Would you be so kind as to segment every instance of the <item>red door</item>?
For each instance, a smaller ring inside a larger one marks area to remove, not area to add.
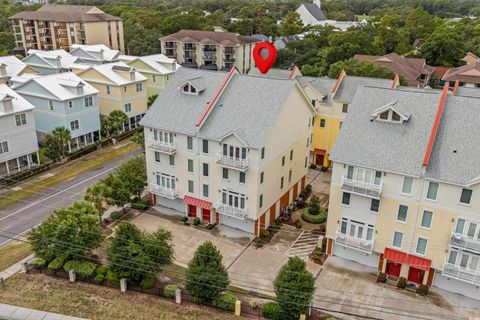
[[[189,217],[196,217],[196,213],[197,209],[196,206],[190,205],[188,207],[188,213]]]
[[[210,210],[204,209],[202,209],[202,218],[204,222],[210,223]]]
[[[400,275],[401,268],[402,264],[389,261],[388,261],[386,265],[386,268],[385,273],[388,275],[393,276],[398,278]]]
[[[426,271],[417,268],[411,267],[409,269],[408,277],[408,281],[418,284],[422,284],[425,272]]]
[[[316,157],[316,165],[319,166],[323,166],[324,159],[324,155],[317,154]]]

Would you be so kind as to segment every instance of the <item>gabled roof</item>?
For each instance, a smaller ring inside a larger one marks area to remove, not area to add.
[[[6,73],[8,77],[12,77],[20,75],[22,72],[27,66],[27,65],[16,57],[14,56],[4,56],[0,57],[0,65],[5,64],[6,66]]]
[[[156,71],[161,74],[171,74],[175,72],[181,66],[177,64],[175,59],[169,58],[162,54],[157,54],[153,55],[143,56],[138,56],[120,55],[119,60],[128,63],[126,64],[133,62],[137,60],[141,61],[149,66]],[[171,69],[165,66],[165,64],[173,66]]]
[[[89,70],[93,69],[110,80],[113,84],[118,85],[124,85],[132,83],[146,80],[147,78],[137,71],[132,68],[126,64],[122,62],[115,62],[111,63],[98,65],[93,66],[78,73],[80,75],[84,74]],[[122,72],[122,70],[126,70],[123,72],[129,72],[130,69],[133,72],[135,72],[135,79],[131,80],[130,78],[125,76]],[[87,79],[92,81],[96,79]]]
[[[296,77],[297,75],[301,76],[302,75],[299,69],[296,66],[292,69],[284,69],[272,68],[265,74],[260,73],[258,69],[256,67],[252,67],[249,71],[248,75],[261,76],[279,79],[292,79]]]
[[[332,89],[337,81],[328,77],[315,77],[303,76],[296,78],[299,83],[302,87],[309,86],[315,90],[319,94],[323,96],[326,103],[331,103],[332,95]]]
[[[202,31],[200,30],[189,30],[183,29],[177,32],[160,38],[161,41],[174,41],[191,42],[195,42],[205,44],[220,43],[225,46],[232,46],[236,45],[249,43],[258,41],[253,38],[239,35],[235,33],[229,32]]]
[[[405,121],[409,119],[411,114],[407,107],[408,106],[406,106],[402,104],[398,104],[398,100],[394,100],[377,109],[372,113],[372,117],[376,117],[380,114],[386,111],[391,110],[395,112]]]
[[[203,92],[206,88],[205,78],[203,77],[195,77],[197,78],[188,79],[183,83],[179,86],[182,87],[188,83],[196,89],[197,93],[199,93]]]
[[[117,61],[121,53],[117,50],[111,49],[104,44],[88,45],[76,44],[72,44],[70,52],[71,55],[77,55],[74,53],[78,50],[81,50],[91,57],[91,59],[96,60],[100,62],[112,62]]]
[[[5,84],[0,84],[0,101],[1,101],[6,97],[12,97],[12,100],[13,110],[11,113],[21,112],[22,111],[33,110],[35,107],[16,92]],[[0,108],[0,116],[6,115],[8,113],[3,112]]]
[[[450,69],[446,72],[442,78],[442,80],[447,81],[455,81],[457,80],[461,82],[468,83],[480,83],[480,60],[476,61],[478,62],[468,64],[455,68]]]
[[[306,4],[302,4],[313,17],[318,21],[327,20],[327,18],[319,6],[313,3],[304,3]]]
[[[10,19],[16,19],[35,20],[46,21],[69,22],[77,22],[81,21],[86,22],[111,21],[113,20],[120,21],[123,19],[105,13],[96,7],[94,6],[66,5],[47,4],[35,11],[22,11],[10,17]]]
[[[30,55],[35,55],[39,57],[48,65],[53,68],[59,68],[70,69],[73,64],[80,60],[79,58],[74,56],[62,49],[53,50],[49,51],[42,50],[30,49],[27,54],[29,55],[22,60],[27,62]],[[53,61],[60,58],[60,66],[57,66]]]
[[[360,86],[372,86],[382,88],[391,88],[392,86],[393,80],[388,79],[365,77],[353,76],[345,75],[340,81],[335,93],[333,99],[340,102],[350,104],[352,101],[355,94]]]

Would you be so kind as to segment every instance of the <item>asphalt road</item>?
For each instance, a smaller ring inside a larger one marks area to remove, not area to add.
[[[133,156],[141,152],[138,150],[101,165],[91,170],[83,172],[72,179],[51,187],[42,190],[41,193],[34,194],[30,197],[19,201],[12,205],[4,209],[0,210],[0,248],[4,246],[11,241],[10,237],[24,239],[22,236],[28,233],[31,228],[39,224],[51,214],[54,209],[66,207],[78,200],[82,200],[85,190],[89,187],[105,177],[124,161]],[[26,182],[20,185],[24,189],[28,189],[29,184]],[[4,195],[0,194],[0,198]],[[4,237],[2,234],[8,237]]]

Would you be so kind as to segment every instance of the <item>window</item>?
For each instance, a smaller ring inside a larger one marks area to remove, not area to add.
[[[339,123],[339,131],[342,127],[343,123],[341,120]]]
[[[283,189],[284,185],[284,177],[281,177],[280,185],[280,189]]]
[[[350,204],[350,200],[351,194],[349,193],[343,192],[342,199],[342,204],[344,205],[348,205]]]
[[[136,92],[142,92],[143,88],[142,87],[142,83],[136,83]]]
[[[229,170],[226,168],[222,168],[222,178],[224,179],[228,179],[229,175]]]
[[[157,82],[157,78],[155,74],[153,74],[152,77],[152,82],[155,83]]]
[[[290,152],[290,160],[293,160],[293,148]]]
[[[282,167],[286,166],[285,165],[285,156],[282,156]]]
[[[187,166],[188,166],[187,170],[188,168],[188,172],[193,173],[193,161],[192,159],[188,159]]]
[[[325,119],[321,118],[320,121],[320,127],[323,128],[325,127]]]
[[[309,147],[309,142],[310,138],[307,138],[306,145],[306,147]]]
[[[72,101],[68,101],[68,107],[71,108],[73,107],[73,102]]]
[[[26,125],[27,121],[26,123],[26,114],[24,113],[19,114],[15,115],[15,118],[16,126],[19,126]]]
[[[157,162],[161,162],[161,156],[160,152],[155,151],[155,161]]]
[[[464,229],[465,224],[465,220],[463,219],[458,219],[457,222],[455,230],[455,233],[462,234]]]
[[[123,86],[124,92],[127,92],[127,86]]]
[[[190,136],[188,136],[187,139],[187,149],[189,150],[193,150],[193,138]]]
[[[89,107],[93,106],[93,97],[91,96],[87,97],[84,98],[85,106],[85,107]]]
[[[175,159],[174,155],[169,155],[169,163],[172,167],[173,166],[175,165]]]
[[[6,141],[0,143],[0,154],[8,153],[9,151],[9,149],[8,142]]]
[[[111,93],[111,87],[108,85],[106,85],[106,92],[109,96]]]
[[[259,197],[259,208],[262,208],[263,206],[263,195],[262,193]]]
[[[347,179],[353,179],[354,169],[354,167],[352,166],[348,166],[347,171]]]
[[[261,150],[261,159],[264,159],[265,157],[265,150],[264,146]]]
[[[131,112],[131,103],[128,103],[124,105],[124,109],[125,113]]]
[[[292,178],[292,170],[289,170],[289,182],[291,182]]]
[[[411,195],[412,191],[413,179],[412,177],[404,177],[402,189],[402,193],[404,194]]]
[[[304,166],[306,169],[308,161],[308,157],[309,156],[305,157]]]
[[[402,246],[403,237],[403,233],[401,232],[395,231],[394,234],[392,246],[397,248],[401,248]]]
[[[79,121],[77,120],[72,121],[70,123],[70,127],[71,131],[74,131],[79,129]]]
[[[311,101],[312,106],[316,107],[315,106],[316,104],[316,100],[314,99],[313,99]]]
[[[388,110],[384,112],[379,115],[380,119],[384,120],[388,120],[389,115],[389,111]]]
[[[460,203],[466,204],[470,204],[472,194],[472,190],[470,189],[463,188],[462,191],[460,199]]]
[[[345,113],[349,112],[348,111],[348,104],[343,104],[342,108],[342,112]]]
[[[373,225],[367,225],[363,223],[346,219],[348,218],[342,218],[340,232],[349,236],[361,239],[369,240],[373,240],[373,233],[374,229]]]
[[[203,196],[205,197],[209,197],[209,186],[207,184],[203,184]]]
[[[244,172],[240,172],[239,175],[239,182],[244,184],[246,180],[246,174]]]
[[[54,104],[52,100],[49,100],[49,108],[52,112],[54,109]]]
[[[450,253],[448,260],[448,263],[452,264],[456,264],[457,257],[458,251],[454,250],[451,250]]]
[[[430,182],[429,185],[427,193],[427,199],[431,200],[435,200],[437,199],[437,195],[439,186],[439,184],[435,182]]]
[[[408,207],[404,205],[399,205],[399,208],[397,214],[397,221],[404,222],[406,222],[408,210]]]
[[[427,246],[427,239],[419,237],[417,241],[416,252],[416,253],[421,255],[425,255]]]
[[[371,203],[370,210],[374,212],[378,212],[379,211],[379,207],[380,201],[379,199],[371,199]]]
[[[209,175],[209,165],[207,163],[203,163],[203,176],[208,177]]]
[[[431,228],[431,227],[433,212],[426,210],[424,210],[421,223],[421,226],[425,228]]]
[[[263,184],[264,180],[264,174],[263,170],[260,174],[260,184]]]
[[[202,140],[202,149],[203,153],[209,154],[208,153],[208,140],[204,140],[206,139]]]
[[[192,180],[188,180],[188,191],[189,193],[193,193],[194,191],[194,182]]]

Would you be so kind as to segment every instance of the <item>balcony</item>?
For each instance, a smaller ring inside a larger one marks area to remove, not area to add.
[[[470,237],[466,235],[453,232],[455,233],[452,233],[450,244],[453,246],[464,249],[476,251],[480,253],[480,239],[476,238]]]
[[[245,159],[233,157],[221,154],[217,154],[217,164],[221,165],[221,166],[237,170],[239,170],[243,172],[247,170],[248,168],[248,160],[246,157]]]
[[[221,214],[229,216],[235,218],[239,219],[244,220],[247,215],[247,211],[246,208],[243,209],[225,204],[221,203],[217,203],[217,207],[216,211],[220,213]]]
[[[192,45],[184,45],[184,51],[196,51],[196,47]]]
[[[348,178],[345,174],[342,178],[342,182],[341,189],[346,192],[352,193],[363,196],[379,199],[381,195],[382,191],[383,183],[378,184],[368,183],[364,181],[357,180]]]
[[[170,199],[176,199],[178,196],[178,190],[175,188],[169,188],[161,186],[155,183],[150,183],[150,192],[156,195],[157,195]]]
[[[340,244],[347,246],[356,250],[360,251],[371,254],[373,250],[374,240],[370,240],[363,239],[356,237],[350,236],[346,234],[341,233],[340,230],[337,230],[336,233],[335,241]]]
[[[455,279],[479,286],[480,284],[480,271],[471,270],[460,266],[449,263],[446,260],[443,272],[444,275]]]
[[[170,155],[174,154],[176,151],[176,143],[174,142],[168,142],[150,139],[149,141],[148,139],[148,147],[151,149]]]
[[[176,44],[173,42],[166,42],[165,45],[165,49],[176,49]]]
[[[204,61],[215,61],[216,59],[216,58],[215,54],[213,54],[205,53],[203,57]]]
[[[216,47],[214,46],[204,46],[204,52],[214,52],[216,51]]]

